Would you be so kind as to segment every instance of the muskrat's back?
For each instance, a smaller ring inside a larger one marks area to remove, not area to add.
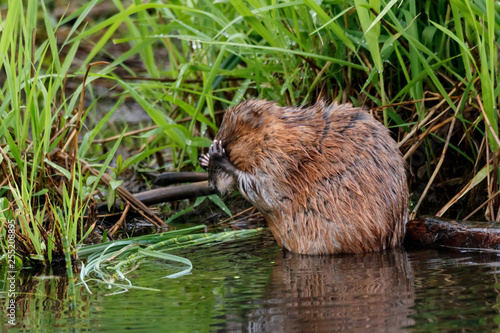
[[[390,136],[388,130],[364,110],[347,104],[326,105],[322,101],[309,108],[278,107],[275,103],[258,100],[251,100],[240,104],[226,112],[215,141],[204,161],[204,165],[208,165],[210,184],[223,193],[236,184],[243,196],[262,212],[280,246],[294,252],[309,254],[372,252],[400,245],[403,239],[408,215],[408,194],[404,161],[395,142]]]

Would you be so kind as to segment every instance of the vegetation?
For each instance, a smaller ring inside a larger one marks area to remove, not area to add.
[[[182,271],[176,265],[169,265],[168,270],[178,271],[163,277],[168,278],[174,278],[185,275],[191,272],[192,264],[190,260],[168,253],[175,250],[190,247],[223,242],[237,239],[241,240],[256,235],[263,228],[230,231],[217,233],[188,234],[194,231],[199,231],[207,226],[201,225],[176,231],[171,231],[159,234],[134,237],[128,239],[82,247],[78,252],[79,257],[87,259],[87,265],[83,265],[80,275],[81,280],[87,289],[92,294],[87,284],[92,282],[103,283],[115,293],[125,292],[136,287],[127,279],[126,275],[136,270],[145,258],[159,259],[165,262],[184,264]]]
[[[162,149],[170,152],[168,164],[157,167],[175,170],[197,170],[200,150],[210,145],[223,109],[247,98],[262,98],[274,100],[283,105],[307,105],[319,98],[348,102],[371,109],[374,115],[393,131],[408,162],[415,214],[422,212],[439,216],[500,220],[498,107],[500,96],[498,63],[500,22],[499,4],[485,0],[387,1],[383,0],[323,1],[305,0],[301,1],[231,0],[225,3],[206,0],[176,1],[90,1],[63,9],[54,7],[59,2],[10,0],[2,8],[0,53],[0,240],[6,239],[8,220],[18,221],[17,249],[22,256],[42,263],[64,258],[68,265],[76,256],[76,250],[92,232],[97,220],[93,208],[100,195],[112,199],[121,183],[119,176],[125,168],[137,165]],[[114,131],[108,124],[114,113],[130,102],[138,104],[155,124],[133,139],[145,145],[128,159],[116,155],[120,145],[132,139],[125,129],[109,145],[100,143]],[[115,105],[104,115],[96,111],[100,103],[111,95]],[[7,243],[0,241],[4,251]]]

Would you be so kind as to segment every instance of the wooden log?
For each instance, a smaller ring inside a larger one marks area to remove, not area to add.
[[[207,181],[203,181],[186,185],[173,186],[155,189],[134,194],[134,198],[138,200],[147,206],[168,201],[187,199],[214,194],[214,191],[209,188]],[[101,214],[107,212],[107,203],[105,202],[98,205],[98,210]],[[114,205],[115,209],[119,209],[119,204],[117,201]]]
[[[196,172],[166,172],[161,174],[155,179],[154,184],[158,186],[165,186],[173,184],[190,182],[197,182],[206,181],[208,178],[208,173]]]
[[[474,249],[481,249],[500,250],[500,223],[496,222],[479,222],[439,219],[431,217],[426,217],[407,222],[407,227],[405,241],[405,245],[410,246],[422,246],[426,247],[435,246],[439,246]]]

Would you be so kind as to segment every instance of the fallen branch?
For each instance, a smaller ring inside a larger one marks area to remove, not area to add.
[[[160,186],[165,186],[173,184],[191,182],[197,182],[206,181],[208,178],[208,174],[200,172],[166,172],[161,174],[155,179],[154,184]]]
[[[476,249],[481,249],[500,250],[500,224],[493,222],[478,222],[447,220],[429,217],[411,221],[407,223],[407,230],[405,240],[405,245],[416,246],[439,246],[463,248]]]
[[[138,201],[143,205],[151,205],[164,202],[171,201],[194,198],[196,197],[209,195],[215,192],[209,188],[207,181],[185,185],[174,186],[155,189],[148,191],[138,193],[133,195],[134,199]],[[100,213],[107,212],[108,208],[107,203],[105,202],[98,205],[98,210]],[[118,201],[114,205],[115,209],[119,209],[120,205]]]

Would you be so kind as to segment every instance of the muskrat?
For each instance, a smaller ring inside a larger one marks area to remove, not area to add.
[[[210,186],[223,194],[237,187],[244,197],[263,214],[278,244],[290,251],[305,254],[365,253],[399,246],[403,240],[408,214],[408,192],[404,160],[388,130],[366,111],[348,104],[327,104],[321,101],[308,108],[280,107],[273,102],[258,100],[249,100],[227,110],[215,139],[207,154],[200,155],[201,166],[208,168]]]

